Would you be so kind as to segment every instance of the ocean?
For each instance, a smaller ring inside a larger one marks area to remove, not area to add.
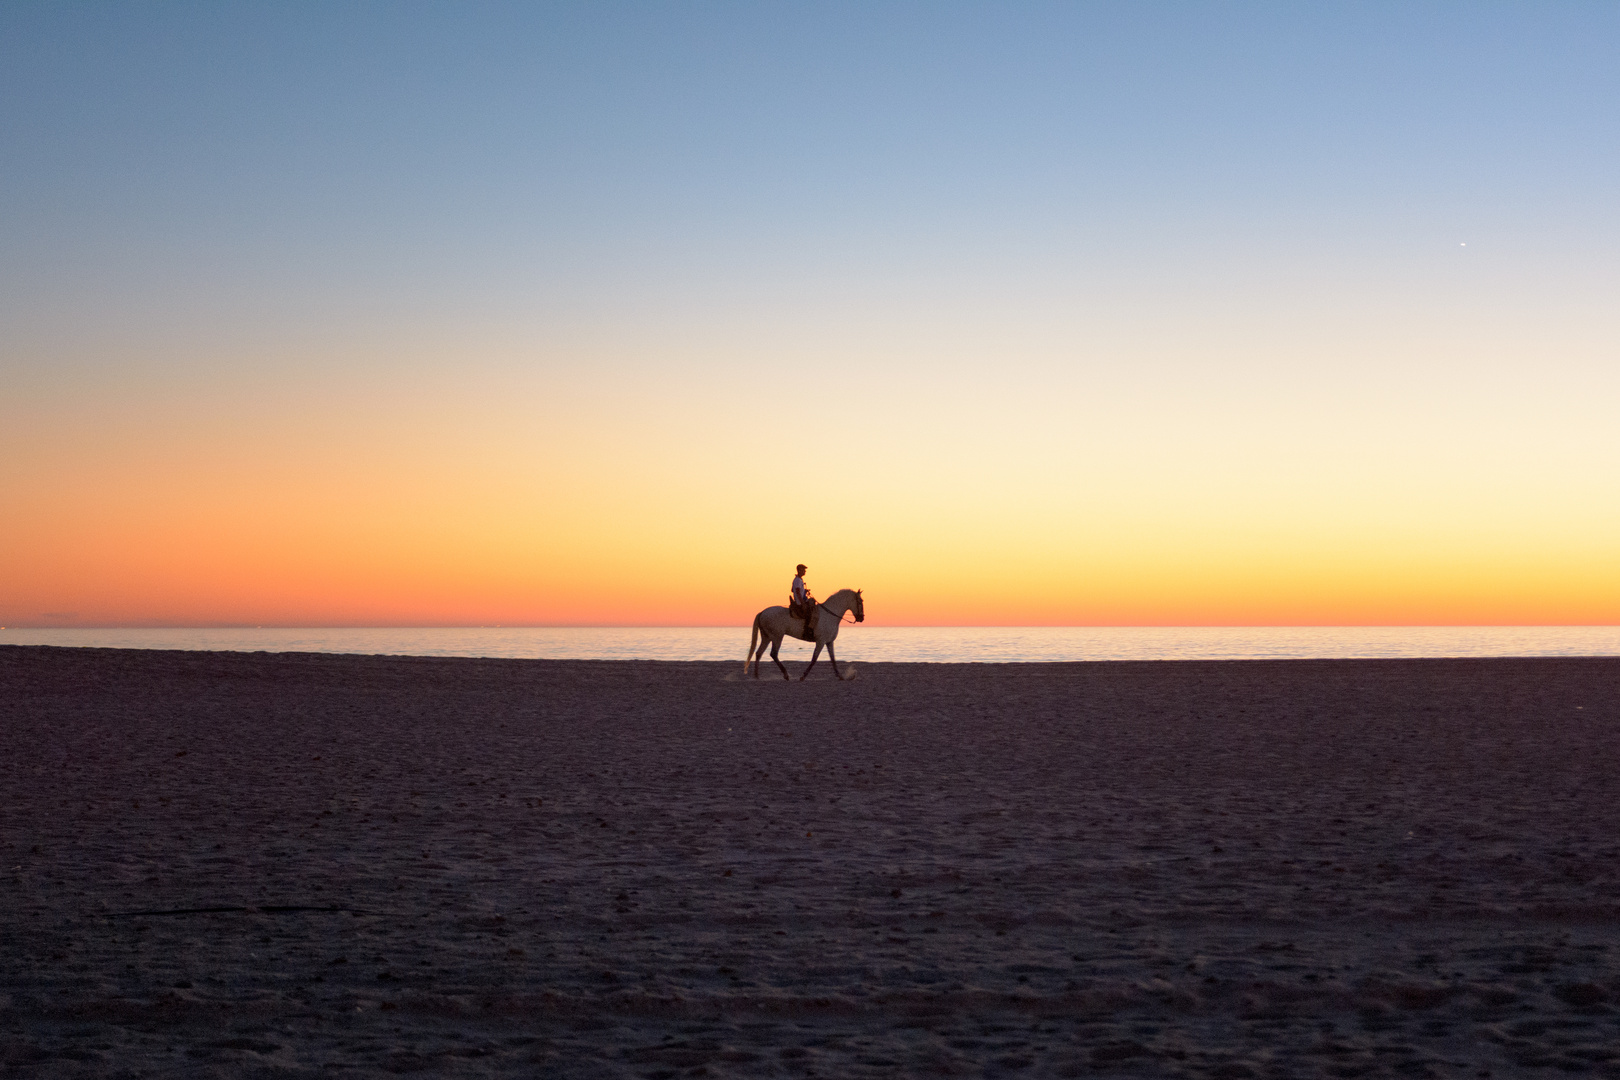
[[[845,624],[835,644],[840,661],[1009,662],[1132,660],[1587,656],[1620,656],[1620,626],[1362,627],[905,627]],[[570,627],[0,629],[0,644],[164,649],[574,659],[743,660],[750,632],[744,627]],[[783,659],[808,660],[811,647],[788,639],[782,649]]]

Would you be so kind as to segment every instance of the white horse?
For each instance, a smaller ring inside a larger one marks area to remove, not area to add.
[[[817,605],[823,611],[816,621],[816,633],[812,635],[806,632],[804,620],[790,615],[788,607],[776,606],[765,608],[754,619],[748,655],[745,659],[745,676],[751,668],[755,678],[759,678],[759,662],[766,648],[770,646],[771,656],[785,679],[791,678],[778,656],[783,637],[790,636],[815,643],[815,649],[809,666],[801,677],[801,681],[809,675],[825,645],[837,678],[841,679],[832,644],[838,633],[844,614],[853,607],[856,622],[864,622],[864,607],[860,590],[842,589]]]

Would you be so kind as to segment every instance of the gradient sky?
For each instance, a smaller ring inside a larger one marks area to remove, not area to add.
[[[874,623],[1095,624],[1620,623],[1620,7],[1612,3],[617,4],[5,4],[0,22],[0,625],[740,624],[783,595],[799,560],[819,593],[861,586]]]

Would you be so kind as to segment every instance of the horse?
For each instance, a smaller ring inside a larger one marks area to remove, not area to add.
[[[837,679],[843,679],[838,667],[832,644],[838,633],[844,614],[853,607],[856,622],[864,622],[864,608],[861,591],[845,588],[816,605],[824,612],[816,621],[815,635],[806,633],[804,620],[791,615],[787,606],[771,606],[759,612],[754,619],[748,654],[745,658],[745,676],[752,665],[753,676],[759,679],[759,661],[768,645],[771,651],[771,657],[781,671],[785,680],[790,679],[789,673],[778,657],[782,639],[789,635],[802,640],[815,642],[815,649],[809,666],[801,677],[802,682],[813,669],[825,645]]]

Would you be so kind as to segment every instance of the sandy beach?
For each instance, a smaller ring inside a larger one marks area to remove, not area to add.
[[[1275,1077],[1620,1075],[1620,659],[1207,662],[969,665],[861,664],[840,684],[823,663],[808,683],[741,679],[742,634],[735,663],[480,660],[1,647],[0,1073],[21,1076],[859,1076],[930,1075]]]

